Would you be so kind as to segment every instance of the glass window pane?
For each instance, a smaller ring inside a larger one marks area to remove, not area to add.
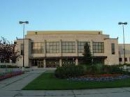
[[[73,41],[63,41],[62,44],[62,52],[65,53],[75,53],[76,49],[75,51],[75,42]]]
[[[44,51],[43,42],[32,42],[31,45],[31,51],[33,54],[36,53],[44,53]]]
[[[86,42],[90,45],[90,42],[86,41],[79,41],[78,44],[78,53],[83,53],[84,51],[84,46]]]
[[[47,53],[59,53],[59,42],[47,42],[47,46],[46,44],[47,49]]]
[[[93,53],[104,53],[104,43],[102,42],[93,42]]]

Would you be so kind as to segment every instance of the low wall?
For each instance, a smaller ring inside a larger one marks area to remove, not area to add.
[[[7,65],[18,66],[18,64],[14,63],[0,63],[0,65]]]

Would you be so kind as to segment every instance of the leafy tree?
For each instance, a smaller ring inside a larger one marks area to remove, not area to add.
[[[92,57],[89,44],[86,42],[84,46],[84,51],[83,56],[84,54],[83,59],[83,63],[87,65],[92,65]]]
[[[3,62],[10,62],[11,59],[13,63],[15,63],[17,58],[21,55],[18,55],[18,51],[15,51],[15,48],[16,44],[12,44],[4,38],[2,37],[1,36],[2,39],[0,41],[0,61]]]

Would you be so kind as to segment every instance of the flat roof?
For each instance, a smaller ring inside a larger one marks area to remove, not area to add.
[[[40,35],[44,34],[42,35],[47,34],[91,34],[89,35],[93,34],[92,35],[102,34],[102,31],[27,31],[27,35]]]

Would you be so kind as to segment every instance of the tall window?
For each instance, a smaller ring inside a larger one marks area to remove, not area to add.
[[[127,58],[123,59],[126,61],[124,62],[127,62]]]
[[[62,52],[65,53],[75,53],[76,49],[75,51],[75,42],[71,41],[63,41],[62,44]]]
[[[78,41],[78,53],[83,53],[84,51],[84,47],[86,42],[84,41],[80,41],[79,43]],[[90,46],[90,42],[87,42],[89,44]]]
[[[93,42],[93,53],[104,53],[104,42]]]
[[[122,62],[122,58],[119,58],[119,62]]]
[[[43,43],[44,44],[43,42],[32,42],[31,47],[32,45],[31,50],[32,48],[31,52],[34,54],[37,54],[44,53]]]
[[[115,44],[113,43],[111,43],[111,54],[115,54]]]
[[[47,53],[59,53],[59,42],[47,42],[46,45],[47,49],[46,50]]]

